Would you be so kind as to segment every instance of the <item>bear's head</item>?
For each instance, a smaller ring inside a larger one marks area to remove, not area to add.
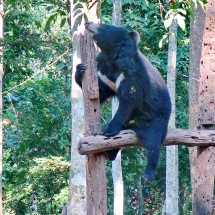
[[[94,40],[98,46],[103,52],[108,54],[113,52],[117,49],[119,50],[120,48],[124,49],[125,48],[128,50],[136,50],[137,44],[139,43],[140,39],[139,33],[135,31],[131,31],[131,32],[126,29],[121,27],[117,27],[109,25],[103,24],[97,24],[90,22],[89,22],[85,24],[87,30],[92,36]]]

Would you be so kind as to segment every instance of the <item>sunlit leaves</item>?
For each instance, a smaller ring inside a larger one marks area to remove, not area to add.
[[[172,14],[170,14],[168,18],[168,20],[167,18],[164,22],[164,25],[166,29],[169,28],[172,23],[174,19],[174,15]]]
[[[76,2],[78,3],[74,4],[72,13],[71,28],[73,29],[74,26],[77,20],[81,17],[83,18],[87,16],[88,8],[87,9],[87,4],[85,4],[81,2]]]
[[[168,39],[169,34],[167,33],[165,34],[164,34],[162,38],[159,42],[159,48],[162,48],[164,44],[165,44]]]
[[[54,22],[55,23],[57,19],[58,14],[56,13],[52,15],[51,15],[46,22],[45,27],[46,30],[49,26],[50,27],[51,22]]]
[[[38,174],[42,175],[45,173],[43,172],[47,172],[51,171],[54,172],[58,171],[63,172],[67,170],[70,166],[70,163],[64,160],[64,158],[62,157],[51,156],[50,158],[45,157],[43,158],[35,158],[34,161],[36,164],[35,166],[31,168],[29,172],[33,174]]]
[[[178,13],[175,17],[179,26],[180,26],[182,30],[185,30],[185,17],[179,14]]]
[[[67,195],[64,188],[67,188],[68,170],[68,165],[64,166],[64,162],[69,156],[70,132],[70,101],[69,96],[70,80],[68,67],[70,62],[66,57],[59,60],[59,62],[48,69],[46,74],[42,74],[18,88],[4,95],[4,130],[5,134],[4,155],[4,174],[3,178],[4,194],[4,206],[5,214],[28,214],[32,199],[32,194],[35,190],[38,194],[38,199],[37,204],[41,214],[60,214],[62,205],[65,201]],[[13,5],[14,10],[7,14],[5,18],[5,43],[4,47],[5,51],[4,60],[5,65],[4,86],[4,91],[12,87],[25,80],[30,76],[43,68],[62,54],[69,46],[70,38],[68,25],[66,25],[67,13],[62,1],[43,1],[15,1],[11,0],[6,3],[5,11]],[[45,160],[38,162],[31,161],[36,158],[43,157]],[[47,165],[45,171],[42,172],[42,165]],[[49,22],[45,32],[44,27],[47,21]],[[64,156],[64,159],[57,160],[58,156]]]
[[[164,23],[164,27],[167,29],[171,26],[172,22],[177,22],[178,26],[184,31],[186,31],[186,20],[189,19],[189,14],[193,19],[194,17],[194,11],[193,9],[197,8],[199,6],[203,8],[204,8],[206,2],[201,0],[189,0],[191,1],[183,0],[178,0],[175,5],[171,5],[171,7],[167,12],[165,15]],[[159,47],[161,48],[167,41],[167,35],[169,34],[164,34],[162,38],[159,43]]]
[[[173,9],[169,10],[165,17],[167,19],[164,21],[164,25],[166,29],[168,29],[174,20],[175,21],[179,24],[178,25],[183,29],[181,30],[185,30],[185,19],[186,11],[181,9],[177,10],[176,9]]]
[[[56,21],[60,19],[60,27],[62,28],[65,24],[68,19],[69,22],[69,11],[70,13],[69,1],[64,0],[58,1],[60,0],[55,0],[54,2],[50,1],[48,1],[42,4],[45,9],[51,14],[47,20],[45,25],[45,29],[51,28],[50,27],[52,23],[56,23]]]
[[[186,0],[181,0],[176,3],[176,4],[171,6],[171,9],[166,13],[164,23],[165,28],[168,29],[173,21],[173,20],[176,21],[180,28],[181,28],[184,32],[186,28],[185,21],[188,16],[187,17],[187,12],[189,12],[189,14],[193,19],[194,15],[194,11],[193,9],[198,7],[199,6],[203,8],[204,8],[206,1],[198,0],[192,0],[188,1]]]
[[[29,209],[32,204],[32,194],[35,193],[37,197],[37,207],[41,214],[60,214],[62,205],[67,203],[68,196],[67,179],[69,176],[69,169],[70,163],[66,161],[63,157],[59,157],[53,156],[41,158],[37,158],[30,162],[29,169],[25,168],[21,168],[14,164],[15,159],[12,163],[10,157],[14,155],[14,151],[7,149],[4,153],[4,157],[7,162],[5,165],[6,167],[4,170],[4,176],[10,177],[10,182],[5,189],[4,202],[4,210],[5,214],[21,214],[21,212],[24,214],[30,214]],[[51,204],[51,207],[46,206]]]

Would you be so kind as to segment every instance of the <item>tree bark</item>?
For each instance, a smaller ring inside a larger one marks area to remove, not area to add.
[[[214,111],[215,107],[214,97],[215,87],[215,81],[214,67],[215,57],[214,53],[215,41],[214,37],[215,29],[215,5],[213,0],[209,0],[204,11],[199,7],[195,12],[195,19],[191,23],[191,32],[190,55],[190,82],[189,105],[190,117],[189,121],[191,129],[214,129],[215,117]],[[192,183],[192,214],[196,215],[200,214],[204,215],[213,213],[214,182],[215,172],[215,147],[196,147],[190,150],[191,175]]]
[[[122,0],[113,0],[113,8],[112,19],[112,23],[114,26],[118,26],[119,28],[121,20],[122,4]]]
[[[123,214],[124,208],[124,187],[122,174],[121,157],[121,150],[120,150],[117,155],[116,159],[112,162],[112,173],[114,189],[114,215],[119,215]],[[122,5],[122,1],[120,0],[113,0],[113,7],[112,20],[112,24],[116,26],[120,26],[121,17]],[[118,100],[115,98],[113,98],[112,101],[112,118],[113,118],[118,108]]]
[[[100,114],[99,93],[97,71],[95,57],[96,52],[94,43],[93,42],[89,35],[81,35],[81,60],[84,65],[86,65],[86,69],[83,81],[82,82],[82,88],[84,100],[85,131],[85,135],[92,135],[101,132]],[[107,214],[107,195],[106,174],[105,155],[100,153],[96,154],[89,154],[87,157],[87,167],[86,171],[87,189],[87,215],[103,215]]]
[[[3,155],[3,117],[2,119],[3,103],[2,90],[3,84],[2,80],[4,72],[3,67],[3,38],[4,28],[3,21],[4,9],[3,5],[4,3],[2,0],[0,3],[0,44],[1,42],[0,51],[0,214],[3,214],[3,205],[2,200],[3,196],[2,189],[2,173],[3,159],[2,161]]]
[[[69,205],[67,208],[67,214],[74,215],[80,215],[78,214],[85,215],[90,213],[87,210],[87,192],[86,171],[86,167],[88,172],[89,166],[87,167],[86,163],[90,160],[86,157],[84,157],[79,155],[77,149],[78,139],[83,136],[86,127],[86,123],[84,123],[84,110],[83,93],[80,87],[76,83],[74,77],[77,64],[81,63],[81,54],[80,39],[79,35],[84,33],[85,30],[84,23],[79,22],[77,23],[81,23],[81,26],[78,26],[78,30],[74,33],[73,38],[73,67],[71,99],[72,105],[72,128],[71,161],[71,168],[69,188]],[[87,12],[88,20],[94,22],[99,22],[100,5],[100,1],[94,0],[96,1],[90,1],[88,5],[88,10]],[[74,2],[71,0],[71,14],[72,14]],[[71,25],[77,27],[74,23],[73,17],[71,17]],[[82,17],[79,18],[83,21]],[[74,29],[71,30],[74,32]]]
[[[142,176],[140,175],[138,180],[137,183],[137,189],[139,202],[138,211],[138,215],[143,215],[144,209],[143,192],[142,194]]]
[[[193,21],[191,18],[190,31],[190,52],[189,73],[189,129],[197,129],[198,125],[198,121],[199,109],[198,107],[199,103],[199,90],[200,68],[200,63],[202,44],[203,36],[203,32],[205,20],[205,14],[204,10],[200,7],[199,6],[195,12],[194,17],[195,17]],[[194,196],[193,193],[195,183],[194,178],[195,172],[195,168],[197,153],[197,147],[192,147],[194,148],[189,148],[190,160],[190,167],[192,190],[192,200]]]
[[[166,148],[166,193],[165,210],[166,214],[177,215],[178,215],[178,198],[179,192],[178,169],[178,146],[170,146]],[[175,126],[175,100],[176,66],[177,44],[177,24],[174,20],[169,28],[169,36],[168,59],[168,65],[167,80],[167,84],[170,94],[172,105],[172,112],[170,117],[169,128],[174,130]]]
[[[87,215],[86,190],[86,156],[80,156],[77,150],[78,140],[83,137],[84,129],[84,113],[83,98],[83,94],[81,88],[76,84],[74,76],[75,74],[77,64],[81,63],[80,54],[80,47],[79,34],[84,31],[84,25],[80,26],[78,30],[73,29],[74,25],[74,21],[72,15],[71,20],[72,32],[74,32],[72,40],[73,58],[72,57],[73,68],[71,88],[71,105],[72,109],[71,112],[72,122],[71,145],[71,165],[70,169],[69,190],[69,202],[67,208],[62,211],[62,215],[66,210],[66,214],[71,215],[80,215],[78,214]],[[73,8],[74,2],[71,0],[71,15],[73,14]]]
[[[73,36],[73,68],[71,96],[72,110],[72,124],[71,157],[71,168],[69,186],[69,205],[68,210],[70,215],[86,215],[86,160],[86,156],[80,156],[77,150],[78,140],[83,137],[84,129],[84,113],[83,98],[83,94],[81,89],[76,83],[74,77],[75,72],[77,64],[81,62],[80,57],[80,49],[79,32],[75,32]]]

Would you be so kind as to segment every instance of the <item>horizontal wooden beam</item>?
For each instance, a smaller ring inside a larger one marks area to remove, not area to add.
[[[80,139],[78,147],[78,150],[81,155],[83,155],[102,152],[118,148],[122,148],[134,146],[136,147],[140,147],[136,134],[133,130],[122,130],[119,134],[113,137],[106,137],[101,135],[89,136]],[[176,129],[172,130],[169,130],[165,141],[163,146],[178,145],[184,145],[188,147],[199,146],[215,146],[215,130],[203,130],[199,131],[195,130],[187,130]]]

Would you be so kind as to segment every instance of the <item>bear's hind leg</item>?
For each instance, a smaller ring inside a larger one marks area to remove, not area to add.
[[[151,121],[148,125],[144,124],[144,125],[138,128],[137,135],[142,146],[146,149],[147,159],[147,163],[146,168],[143,174],[143,177],[146,182],[150,182],[154,180],[155,176],[155,173],[158,165],[160,154],[161,147],[165,136],[166,136],[167,126],[165,122],[161,120],[153,120],[155,121]]]
[[[111,161],[115,160],[118,153],[120,149],[113,149],[115,150],[111,150],[106,152],[107,154],[107,160]]]
[[[160,141],[158,143],[154,142],[154,144],[151,142],[150,144],[154,145],[153,147],[149,146],[146,146],[147,160],[147,165],[144,171],[143,176],[144,180],[147,182],[151,182],[153,181],[155,177],[155,173],[158,165],[160,153],[161,144]]]

